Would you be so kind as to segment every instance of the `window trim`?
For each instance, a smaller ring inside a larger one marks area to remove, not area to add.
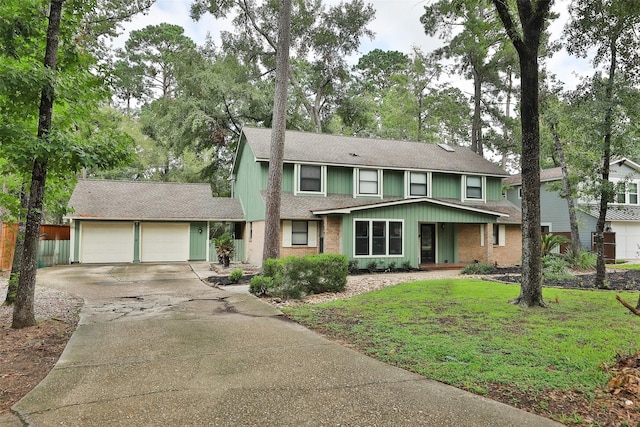
[[[318,247],[318,221],[294,220],[282,220],[281,224],[282,226],[282,241],[281,245],[285,248],[314,248]],[[292,226],[293,222],[307,222],[307,244],[292,244],[293,228]]]
[[[321,195],[326,196],[327,167],[326,165],[309,164],[301,163],[296,163],[294,166],[294,195],[302,194]],[[321,191],[307,191],[301,190],[301,166],[307,166],[320,167],[321,171],[320,182]]]
[[[366,197],[383,198],[383,176],[382,169],[374,168],[354,168],[354,197]],[[377,193],[360,193],[360,171],[373,171],[377,173]]]
[[[462,199],[465,201],[482,201],[482,202],[486,201],[486,177],[482,175],[464,175],[462,181]],[[467,190],[468,186],[467,185],[467,179],[470,177],[475,177],[480,178],[481,188],[481,198],[472,198],[468,197]]]
[[[423,197],[432,198],[432,172],[414,171],[407,170],[405,173],[405,191],[404,189],[405,198],[425,198]],[[411,195],[411,178],[412,174],[422,174],[426,176],[426,195]]]
[[[354,259],[381,258],[400,258],[405,256],[405,231],[406,231],[404,219],[360,218],[353,218],[352,239],[353,246],[352,249],[352,255]],[[368,222],[368,254],[364,255],[356,255],[356,222]],[[373,222],[385,222],[385,255],[373,254]],[[400,223],[402,228],[401,233],[401,254],[389,254],[390,241],[391,237],[389,231],[389,223]]]
[[[636,206],[640,205],[640,182],[636,180],[612,179],[611,182],[613,184],[615,192],[614,195],[614,200],[611,204],[619,205],[623,205]],[[631,184],[635,185],[636,189],[635,193],[631,193],[629,188]],[[636,203],[631,203],[631,194],[635,194],[636,198]],[[618,202],[618,196],[624,194],[624,202]],[[618,186],[624,185],[624,193],[618,191]]]

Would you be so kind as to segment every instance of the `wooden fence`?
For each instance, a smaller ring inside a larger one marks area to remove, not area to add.
[[[68,264],[70,257],[70,227],[65,225],[51,225],[45,224],[41,226],[41,235],[38,250],[38,256],[37,263],[38,267],[43,267],[62,264]],[[0,271],[10,271],[12,265],[18,230],[18,224],[3,222],[1,226],[0,241]]]

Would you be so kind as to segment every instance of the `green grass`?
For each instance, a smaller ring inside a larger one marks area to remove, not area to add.
[[[608,269],[621,269],[636,270],[640,270],[640,263],[619,263],[621,264],[615,263],[617,264],[607,264],[606,267]]]
[[[616,353],[629,354],[639,347],[640,319],[632,315],[616,301],[614,292],[544,288],[543,295],[549,308],[523,309],[507,303],[519,295],[519,285],[508,285],[472,279],[452,279],[406,283],[349,299],[316,305],[304,305],[282,309],[289,317],[332,338],[344,340],[364,352],[383,361],[443,382],[481,394],[485,393],[489,384],[507,385],[524,391],[573,390],[592,395],[597,387],[605,386],[608,379],[600,363],[613,363]]]

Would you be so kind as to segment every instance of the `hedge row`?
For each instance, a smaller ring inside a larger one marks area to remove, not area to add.
[[[264,295],[277,297],[298,299],[310,294],[329,292],[339,292],[345,289],[347,281],[348,265],[346,256],[335,254],[320,254],[301,257],[292,256],[279,259],[269,259],[263,263],[263,274],[252,278],[249,291],[258,296]]]

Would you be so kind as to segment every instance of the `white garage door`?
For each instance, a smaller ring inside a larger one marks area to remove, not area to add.
[[[141,223],[141,262],[187,261],[189,257],[189,224],[175,223]]]
[[[130,222],[82,222],[80,231],[81,235],[80,248],[80,263],[98,263],[133,262],[134,252],[134,224]]]
[[[616,234],[616,259],[636,259],[640,258],[640,224],[633,222],[616,222],[612,222],[612,229]]]

